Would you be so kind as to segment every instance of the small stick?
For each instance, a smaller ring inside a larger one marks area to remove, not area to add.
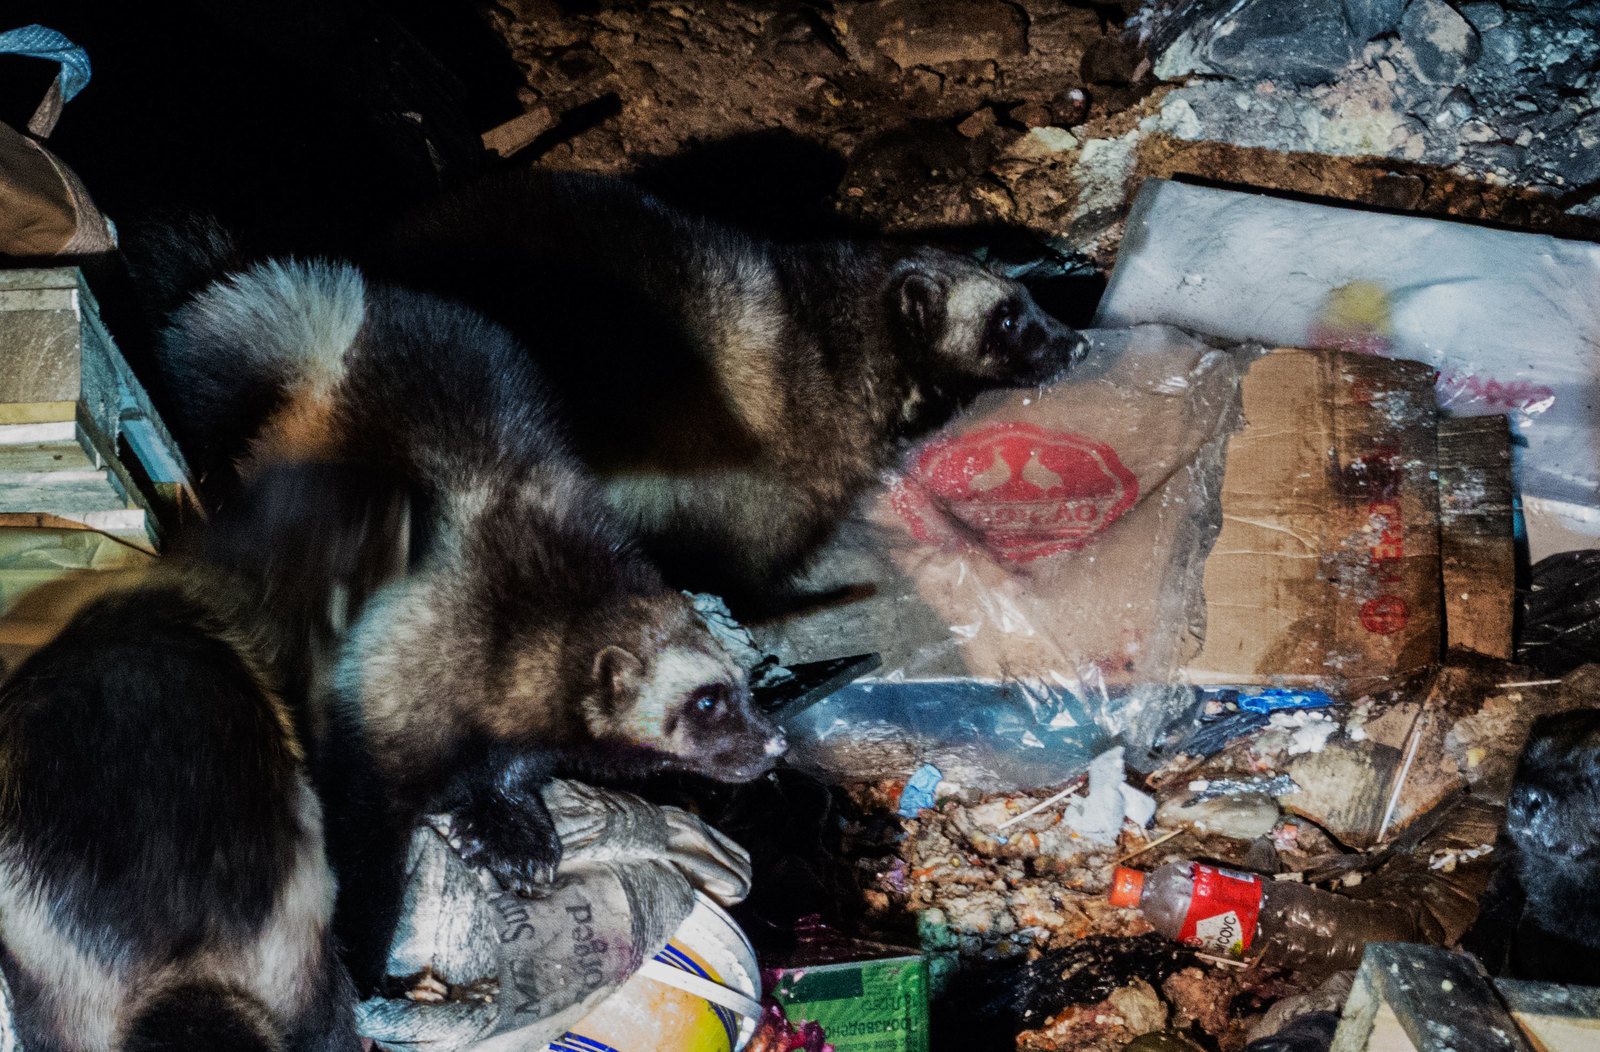
[[[1242,969],[1246,969],[1250,967],[1249,963],[1203,953],[1196,951],[1195,956],[1210,963],[1227,967]]]
[[[1146,852],[1159,845],[1183,833],[1185,829],[1177,829],[1163,835],[1140,848],[1115,860],[1113,865],[1118,865]]]
[[[1496,689],[1500,689],[1555,685],[1559,684],[1563,681],[1559,679],[1541,679],[1543,680],[1520,681],[1503,682],[1496,684]]]
[[[1076,778],[1073,783],[1056,794],[996,826],[996,832],[1002,831],[1011,825],[1035,814],[1079,791],[1083,786],[1082,780]]]
[[[1425,716],[1424,710],[1419,709],[1412,725],[1404,763],[1390,796],[1376,839],[1381,842],[1393,817],[1402,790],[1413,762],[1419,743]]]

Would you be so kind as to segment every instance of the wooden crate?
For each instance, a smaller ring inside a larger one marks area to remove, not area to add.
[[[1600,989],[1488,978],[1474,957],[1432,946],[1395,943],[1369,944],[1332,1044],[1331,1052],[1591,1052],[1600,1047]]]
[[[97,306],[77,268],[26,268],[0,271],[0,526],[79,526],[99,530],[154,549],[177,518],[195,507],[187,466],[145,392],[99,320]]]

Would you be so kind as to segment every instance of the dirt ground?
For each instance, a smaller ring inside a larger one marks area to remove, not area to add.
[[[1136,29],[1138,4],[987,0],[780,3],[751,0],[723,3],[563,4],[553,0],[502,0],[490,14],[526,78],[522,102],[565,117],[564,123],[523,154],[556,167],[647,173],[682,202],[779,234],[797,234],[836,222],[899,231],[998,226],[1025,228],[1110,267],[1130,193],[1146,176],[1179,176],[1225,185],[1243,185],[1580,236],[1594,236],[1600,224],[1564,212],[1550,195],[1400,158],[1277,151],[1167,135],[1155,118],[1170,85],[1158,83]]]

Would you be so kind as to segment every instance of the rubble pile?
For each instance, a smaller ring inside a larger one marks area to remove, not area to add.
[[[1453,5],[1440,0],[1345,2],[1254,0],[1226,5],[1195,0],[1157,0],[1138,16],[1139,35],[1150,49],[1157,77],[1184,85],[1165,96],[1153,124],[1168,135],[1279,150],[1342,156],[1370,155],[1445,166],[1494,184],[1514,184],[1561,198],[1577,215],[1598,215],[1583,188],[1600,178],[1600,7],[1591,3],[1502,4],[1489,0]]]
[[[1082,823],[1094,793],[1092,774],[1049,789],[988,794],[942,782],[932,805],[903,820],[904,835],[885,858],[862,860],[868,917],[884,928],[913,913],[938,986],[963,973],[1014,964],[1055,977],[1056,987],[1042,995],[1035,980],[1010,982],[1033,1007],[1015,1015],[1019,1049],[1120,1049],[1136,1036],[1159,1031],[1204,1032],[1226,1049],[1241,1047],[1264,1010],[1288,993],[1311,994],[1325,973],[1282,971],[1266,958],[1236,962],[1179,948],[1155,935],[1137,911],[1108,904],[1113,869],[1120,864],[1148,870],[1173,859],[1201,860],[1336,890],[1365,902],[1420,938],[1453,945],[1471,925],[1494,863],[1495,833],[1522,740],[1537,715],[1584,706],[1600,687],[1600,668],[1588,665],[1562,680],[1537,679],[1525,668],[1462,654],[1436,673],[1391,692],[1323,708],[1252,712],[1232,698],[1206,698],[1158,750],[1143,786],[1160,804],[1149,826],[1125,820],[1113,840],[1101,842]],[[865,811],[892,809],[901,783],[858,784],[854,794]],[[1152,942],[1170,950],[1157,966],[1149,958]]]

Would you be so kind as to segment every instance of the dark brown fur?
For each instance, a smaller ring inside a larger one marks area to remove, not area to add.
[[[144,1050],[214,1047],[354,1052],[353,988],[336,955],[331,935],[334,882],[324,851],[322,811],[311,788],[299,735],[280,691],[279,657],[286,645],[245,582],[204,563],[186,561],[93,598],[50,642],[23,662],[0,691],[0,961],[15,999],[17,1031],[29,1052],[105,1047]]]
[[[781,247],[679,212],[621,182],[569,174],[525,173],[474,186],[408,226],[392,245],[384,266],[401,280],[461,299],[510,328],[538,358],[572,426],[577,450],[605,485],[605,493],[673,583],[749,602],[784,581],[828,535],[860,492],[894,461],[903,441],[936,427],[982,388],[1047,382],[1083,352],[1080,336],[1039,309],[1025,289],[963,257],[933,249],[841,241]]]
[[[210,286],[176,314],[160,351],[172,385],[191,391],[181,428],[225,485],[218,506],[237,506],[235,475],[249,488],[288,466],[332,459],[342,471],[369,471],[403,489],[411,527],[405,556],[368,562],[407,569],[351,611],[349,635],[323,713],[329,746],[318,777],[332,816],[331,844],[344,888],[338,926],[358,984],[376,985],[401,889],[399,864],[412,826],[428,809],[450,810],[464,854],[515,886],[550,878],[561,849],[539,791],[554,773],[634,775],[673,766],[737,781],[767,770],[782,750],[782,737],[751,709],[744,676],[678,593],[642,558],[568,448],[532,362],[505,332],[464,308],[396,289],[370,286],[350,267],[268,263]],[[245,399],[259,406],[253,416],[239,409]]]

